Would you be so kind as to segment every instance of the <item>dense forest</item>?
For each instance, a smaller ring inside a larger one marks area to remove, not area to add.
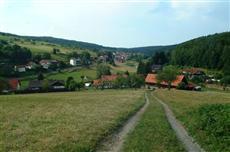
[[[174,47],[175,49],[175,45],[163,46],[152,46],[142,47],[130,48],[126,48],[108,47],[96,44],[78,41],[52,37],[42,36],[44,37],[28,36],[23,36],[7,33],[0,32],[0,35],[12,37],[17,38],[22,38],[28,40],[46,42],[54,44],[58,44],[63,46],[77,48],[84,49],[88,49],[96,52],[103,51],[121,51],[133,53],[141,53],[147,56],[153,55],[155,52],[159,52],[166,51],[166,52],[171,51]]]
[[[171,63],[176,65],[187,66],[202,67],[206,68],[213,69],[223,70],[225,73],[230,71],[230,32],[223,32],[225,33],[216,34],[202,37],[185,42],[176,46],[176,47],[171,53]]]
[[[32,55],[31,51],[27,48],[21,47],[15,44],[13,45],[9,44],[7,41],[1,40],[0,41],[0,61],[4,61],[4,63],[13,64],[23,64],[30,60],[32,56]]]

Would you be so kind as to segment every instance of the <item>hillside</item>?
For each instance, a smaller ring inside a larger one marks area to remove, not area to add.
[[[151,56],[155,53],[158,52],[168,52],[175,48],[177,46],[175,45],[170,45],[166,46],[155,46],[139,47],[127,49],[129,53],[130,52],[142,53],[146,55]]]
[[[68,43],[64,44],[65,43],[60,43],[57,39],[57,42],[55,37],[54,39],[56,40],[52,40],[54,38],[45,37],[36,37],[38,38],[32,37],[23,36],[13,35],[15,34],[1,33],[0,31],[0,40],[6,41],[9,45],[19,45],[19,46],[27,48],[31,50],[32,54],[43,53],[51,53],[52,58],[55,59],[64,61],[66,60],[66,56],[67,54],[72,52],[76,52],[80,53],[84,51],[88,51],[91,55],[95,55],[95,51],[94,53],[91,49],[77,47],[77,46],[68,45]],[[52,52],[54,48],[59,50],[59,53],[55,54],[52,54]],[[51,38],[52,41],[50,41]],[[70,40],[65,40],[68,41]]]
[[[230,32],[226,32],[222,33],[200,37],[180,44],[176,46],[176,48],[172,50],[172,54],[171,61],[174,64],[182,66],[187,66],[202,67],[212,69],[222,69],[225,71],[230,71],[229,66],[230,68]]]
[[[13,34],[0,32],[0,39],[7,40],[14,42],[15,42],[19,45],[25,47],[27,47],[35,51],[39,51],[50,50],[50,47],[61,47],[61,48],[64,52],[68,51],[69,48],[73,49],[82,50],[100,51],[121,51],[137,53],[142,53],[146,55],[151,55],[157,52],[165,51],[169,51],[175,47],[175,45],[165,46],[150,46],[144,47],[128,48],[124,48],[108,47],[96,44],[78,41],[52,37],[45,36],[41,37],[29,36],[21,36]],[[25,43],[21,43],[19,42],[24,42]],[[27,42],[29,43],[27,45],[26,41]],[[36,47],[35,43],[36,44],[38,45]]]

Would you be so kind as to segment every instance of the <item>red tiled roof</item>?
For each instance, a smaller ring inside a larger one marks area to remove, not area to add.
[[[102,74],[101,79],[98,79],[93,81],[93,85],[96,85],[94,86],[99,85],[104,81],[114,81],[121,75],[112,74],[114,75],[103,75]],[[122,75],[123,77],[127,77],[127,75]]]
[[[17,90],[19,84],[19,80],[15,79],[10,79],[9,82],[10,89],[15,90]]]
[[[119,75],[102,75],[101,78],[102,81],[113,81],[117,79]]]
[[[99,79],[95,80],[93,80],[93,85],[97,86],[101,84],[101,80]]]
[[[157,75],[155,74],[148,74],[146,78],[145,77],[145,82],[151,84],[157,84],[158,80],[157,82]],[[171,85],[175,87],[179,85],[179,82],[180,84],[185,77],[184,75],[178,75],[176,79],[176,80],[173,81]],[[163,81],[159,84],[164,85],[168,85],[168,83],[164,81]]]

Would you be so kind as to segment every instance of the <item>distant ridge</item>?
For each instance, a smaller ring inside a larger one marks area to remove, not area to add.
[[[137,47],[131,48],[113,47],[109,47],[97,44],[79,41],[74,40],[70,40],[61,38],[57,38],[48,36],[22,36],[14,34],[8,33],[0,32],[0,35],[9,36],[21,38],[29,40],[46,42],[54,44],[62,45],[62,46],[78,48],[83,49],[87,49],[95,51],[123,51],[135,53],[142,53],[148,56],[150,56],[157,52],[169,52],[175,50],[179,50],[180,48],[184,48],[191,49],[189,48],[201,47],[202,43],[200,42],[207,43],[206,40],[211,42],[216,43],[216,41],[221,40],[221,36],[224,42],[224,39],[229,38],[229,34],[230,32],[226,32],[214,34],[206,36],[199,37],[179,44],[174,45],[156,46]],[[208,47],[213,43],[210,43],[205,46]],[[217,43],[223,46],[221,42]],[[185,55],[189,55],[187,51]]]
[[[16,37],[25,39],[30,40],[37,41],[41,41],[50,43],[57,44],[68,47],[74,47],[84,49],[88,49],[98,51],[124,51],[131,52],[142,53],[147,55],[151,55],[158,51],[169,51],[175,47],[177,45],[161,46],[151,46],[141,47],[129,48],[109,47],[92,43],[85,42],[73,40],[64,39],[62,38],[58,38],[47,36],[24,36],[8,33],[0,32],[0,35]]]

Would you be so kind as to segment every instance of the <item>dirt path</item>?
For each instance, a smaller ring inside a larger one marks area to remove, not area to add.
[[[97,150],[97,152],[120,152],[122,149],[123,144],[125,140],[125,139],[129,132],[133,130],[137,124],[137,123],[141,118],[141,117],[147,108],[149,104],[149,100],[147,96],[147,94],[145,94],[145,99],[146,101],[143,107],[140,107],[142,108],[126,122],[120,130],[106,139],[105,140],[99,147]]]
[[[187,131],[185,129],[181,124],[175,117],[173,113],[170,108],[169,108],[167,104],[166,104],[162,101],[153,95],[154,98],[163,106],[168,120],[171,126],[175,132],[178,138],[183,144],[185,148],[188,152],[204,152],[204,150],[196,143],[192,137],[188,135]]]

